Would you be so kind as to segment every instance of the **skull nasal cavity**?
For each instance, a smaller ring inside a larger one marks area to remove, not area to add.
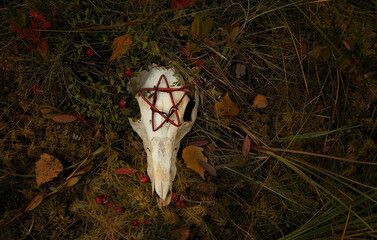
[[[184,122],[188,121],[192,121],[191,116],[193,109],[195,106],[195,105],[194,101],[190,99],[190,100],[187,105],[184,113],[183,120]]]

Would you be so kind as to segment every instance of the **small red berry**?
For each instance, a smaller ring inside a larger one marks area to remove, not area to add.
[[[186,202],[185,201],[181,201],[180,203],[180,207],[182,207],[182,208],[186,207]]]
[[[96,203],[99,204],[103,202],[103,198],[100,196],[96,196],[95,199]]]
[[[124,207],[120,207],[119,209],[118,207],[118,212],[120,213],[124,213],[125,212],[125,208]]]
[[[146,225],[151,225],[151,221],[149,220],[145,220],[144,223]]]
[[[143,176],[145,177],[142,177],[141,181],[144,183],[146,183],[150,180],[149,179],[147,176]]]
[[[118,103],[118,105],[120,108],[124,108],[126,106],[126,102],[124,100],[120,100]]]
[[[180,202],[179,200],[175,202],[175,206],[180,207],[181,201]]]
[[[178,197],[174,191],[172,194],[172,198],[174,202],[176,199],[177,201]]]
[[[107,202],[108,200],[107,201],[108,194],[102,194],[102,196],[103,202]]]
[[[131,69],[127,69],[129,70],[125,70],[122,74],[124,76],[126,76],[131,77],[133,74],[133,70]]]
[[[114,203],[110,201],[106,203],[106,206],[109,208],[113,208],[114,207]]]
[[[138,219],[134,219],[133,221],[132,219],[132,225],[136,227],[140,225],[140,223]]]
[[[90,57],[94,56],[94,52],[93,49],[89,48],[86,48],[85,52],[86,56]]]

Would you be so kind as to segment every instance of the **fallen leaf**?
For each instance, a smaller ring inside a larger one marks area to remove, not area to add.
[[[266,97],[260,94],[257,94],[257,95],[254,100],[253,103],[253,107],[260,108],[258,109],[262,109],[266,107],[267,107],[267,101]]]
[[[195,183],[188,187],[186,193],[188,200],[193,201],[213,201],[212,192],[208,185],[204,182],[198,182],[200,183]]]
[[[217,176],[217,173],[215,168],[210,164],[201,160],[199,160],[199,162],[203,167],[206,170],[212,175],[215,176]]]
[[[318,59],[320,55],[321,51],[321,48],[318,46],[316,47],[310,52],[309,53],[308,55],[313,58]]]
[[[97,130],[94,136],[95,139],[98,139],[101,135],[100,130]]]
[[[233,103],[229,97],[229,95],[227,92],[226,94],[220,101],[215,103],[214,110],[217,115],[222,116],[234,116],[238,115],[239,111],[239,109],[236,104]]]
[[[65,115],[56,115],[52,117],[52,119],[54,122],[61,123],[69,123],[75,121],[77,118],[74,116],[67,114],[63,114]]]
[[[250,151],[250,140],[248,136],[247,134],[243,142],[242,154],[246,157]]]
[[[24,213],[32,210],[38,206],[42,202],[43,198],[44,198],[42,194],[37,194],[27,201],[23,206],[20,211],[20,213]]]
[[[181,229],[177,229],[171,232],[171,234],[170,239],[175,240],[184,240],[188,239],[188,238],[190,234],[190,230],[186,228],[179,228]]]
[[[68,180],[63,184],[65,188],[66,187],[71,187],[75,185],[79,180],[79,179],[78,177],[74,177],[72,178],[71,178]]]
[[[194,18],[194,20],[191,25],[191,32],[195,34],[196,35],[198,35],[200,30],[200,25],[201,19],[200,15],[196,15]]]
[[[132,45],[132,41],[131,37],[127,34],[124,35],[116,37],[113,41],[113,47],[112,45],[113,52],[109,60],[112,61],[119,58],[126,53],[126,52],[130,47]]]
[[[192,6],[194,5],[193,0],[172,0],[171,3],[171,9],[180,8],[182,8],[188,6]]]
[[[88,125],[88,123],[84,118],[79,115],[75,114],[72,114],[72,116],[76,117],[78,119],[84,123],[84,124]]]
[[[131,168],[118,168],[120,169],[116,169],[115,172],[114,170],[115,174],[120,175],[130,175],[138,172],[136,171],[138,170]]]
[[[345,46],[347,50],[351,50],[351,48],[347,41],[343,40],[342,41],[343,45]]]
[[[200,160],[207,163],[208,161],[208,159],[202,154],[203,148],[198,147],[194,146],[189,146],[183,149],[183,151],[182,156],[188,168],[192,169],[193,170],[196,172],[204,179],[204,171],[205,171],[204,167],[200,164]]]
[[[36,173],[36,177],[37,187],[38,187],[42,184],[50,181],[54,178],[58,176],[58,175],[63,169],[63,167],[60,161],[55,157],[46,153],[44,153],[40,155],[40,159],[36,162],[36,170],[35,168]]]
[[[208,144],[209,141],[207,140],[199,140],[192,142],[188,145],[191,145],[199,147],[203,146],[207,144]]]

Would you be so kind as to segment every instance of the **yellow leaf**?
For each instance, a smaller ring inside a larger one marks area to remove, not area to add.
[[[236,28],[233,28],[230,34],[231,41],[232,39],[234,41],[235,40],[237,36],[240,31],[240,28],[238,27],[234,27]]]
[[[196,172],[204,179],[204,172],[205,170],[199,160],[208,163],[208,159],[202,154],[203,148],[198,147],[194,146],[189,146],[184,149],[183,150],[182,156],[187,167],[195,171]]]
[[[194,18],[194,20],[191,25],[191,32],[197,35],[198,35],[200,31],[200,27],[201,17],[198,15],[197,14]]]
[[[312,50],[313,51],[309,52],[309,56],[314,58],[317,59],[319,58],[321,52],[321,48],[318,46]]]
[[[253,107],[255,107],[261,109],[267,107],[267,101],[266,97],[260,94],[258,94],[255,98],[253,102]]]
[[[112,45],[113,52],[109,60],[112,61],[116,59],[119,59],[122,55],[126,53],[126,52],[130,47],[132,45],[132,41],[131,37],[127,34],[124,34],[126,35],[116,37],[113,42],[113,47]]]
[[[46,153],[44,153],[40,155],[40,159],[36,162],[36,170],[35,168],[36,173],[36,177],[37,187],[46,182],[48,182],[57,176],[63,169],[63,167],[60,161],[55,157]]]
[[[239,108],[233,103],[229,97],[229,96],[228,92],[220,101],[215,103],[214,109],[216,114],[220,116],[234,116],[238,115],[239,111]]]

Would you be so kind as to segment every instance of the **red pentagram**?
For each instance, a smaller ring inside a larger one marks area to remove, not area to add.
[[[162,127],[164,123],[168,122],[177,127],[178,127],[182,124],[181,123],[178,112],[178,107],[179,105],[187,94],[188,90],[189,92],[188,86],[186,86],[179,88],[170,88],[169,84],[165,75],[163,74],[162,74],[159,79],[157,85],[152,88],[141,88],[138,92],[138,93],[147,104],[151,107],[152,115],[152,127],[153,131],[156,131]],[[172,106],[168,113],[163,112],[158,109],[155,105],[157,100],[157,93],[160,92],[164,92],[169,93],[172,104]],[[154,121],[154,114],[157,113],[165,119],[157,128],[155,128]],[[176,104],[172,95],[172,92],[176,92],[177,91],[183,91],[184,93],[180,100],[179,100]],[[145,91],[154,91],[153,95],[153,99],[152,103],[141,93]],[[173,122],[170,118],[173,114],[174,113],[175,113],[178,123]],[[162,79],[164,79],[166,86],[166,88],[161,88],[159,87]]]

